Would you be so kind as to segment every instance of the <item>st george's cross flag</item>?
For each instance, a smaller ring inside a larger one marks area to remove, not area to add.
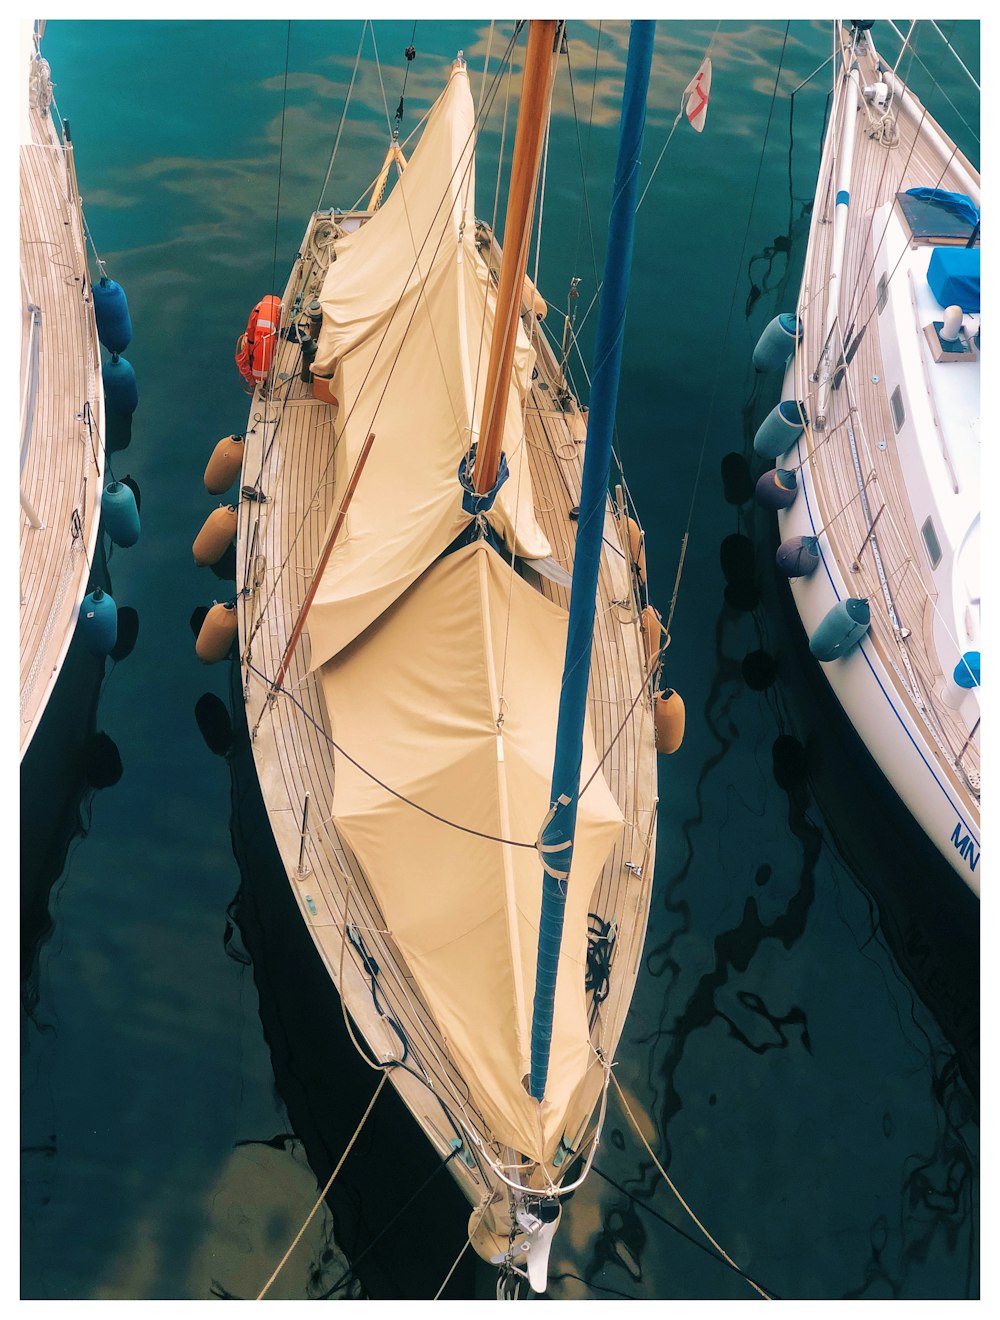
[[[706,57],[702,62],[696,74],[686,87],[683,96],[686,117],[694,129],[699,133],[704,129],[710,92],[712,68],[710,59]]]

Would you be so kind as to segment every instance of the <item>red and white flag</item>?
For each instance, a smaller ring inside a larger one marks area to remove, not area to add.
[[[694,78],[690,81],[683,94],[685,115],[695,131],[700,132],[704,129],[710,92],[712,67],[710,59],[706,56]]]

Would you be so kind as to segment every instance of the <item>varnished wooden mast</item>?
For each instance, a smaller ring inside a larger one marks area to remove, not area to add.
[[[532,217],[554,67],[553,50],[558,24],[556,20],[531,20],[529,32],[512,164],[495,322],[486,382],[482,423],[474,475],[476,491],[481,494],[490,490],[496,481],[521,301],[521,293],[527,265]]]

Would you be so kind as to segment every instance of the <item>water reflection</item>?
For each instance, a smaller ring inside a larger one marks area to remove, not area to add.
[[[229,710],[225,703],[214,693],[205,693],[197,700],[194,711],[196,723],[208,750],[216,755],[223,756],[227,755],[233,746],[234,734]]]

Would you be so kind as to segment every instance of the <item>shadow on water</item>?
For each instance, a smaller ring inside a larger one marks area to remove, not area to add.
[[[215,702],[200,698],[196,717],[206,740],[218,752],[230,734],[229,760],[232,777],[231,836],[242,883],[229,908],[226,944],[230,956],[249,956],[259,996],[261,1022],[272,1061],[276,1088],[286,1106],[293,1134],[277,1134],[275,1141],[300,1140],[319,1186],[323,1187],[347,1145],[379,1081],[378,1074],[359,1056],[346,1029],[339,997],[301,918],[269,827],[254,768],[237,668],[233,667],[233,718],[225,721]],[[428,1299],[434,1296],[466,1240],[469,1206],[390,1084],[384,1090],[327,1198],[339,1246],[354,1268],[329,1270],[312,1295],[320,1299],[363,1293],[371,1298]],[[450,1280],[445,1296],[472,1297],[484,1270],[470,1249]]]
[[[127,606],[118,610],[119,628],[117,644],[108,659],[95,657],[74,637],[44,713],[20,767],[20,969],[23,1007],[30,1016],[37,1003],[37,953],[52,931],[51,894],[64,870],[73,841],[89,832],[94,793],[118,783],[124,768],[115,741],[97,728],[98,706],[104,684],[118,662],[130,654],[138,633],[138,614]],[[104,556],[99,549],[91,586],[98,584],[111,591]]]
[[[808,643],[786,582],[778,582],[776,574],[766,574],[763,588],[771,646],[782,655],[780,703],[788,734],[800,737],[805,748],[809,784],[841,859],[872,904],[870,937],[881,935],[906,979],[934,1017],[955,1052],[958,1067],[974,1097],[979,1098],[979,900],[949,866],[910,815],[858,736],[808,649]],[[760,561],[767,569],[773,562],[778,539],[776,527],[767,527],[761,535]]]

